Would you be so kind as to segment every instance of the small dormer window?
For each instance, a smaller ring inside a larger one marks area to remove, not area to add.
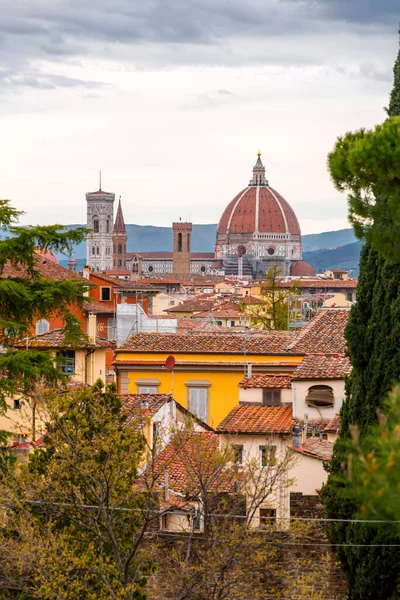
[[[281,403],[281,390],[279,389],[263,389],[263,405],[268,406],[279,406]]]

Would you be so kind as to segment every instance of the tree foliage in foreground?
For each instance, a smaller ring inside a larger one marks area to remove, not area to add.
[[[230,444],[219,446],[217,435],[212,439],[192,431],[179,431],[173,439],[174,461],[178,461],[187,487],[186,499],[191,499],[193,505],[198,507],[198,528],[181,536],[176,532],[170,545],[171,535],[160,539],[157,556],[160,597],[177,600],[222,600],[230,598],[251,598],[255,600],[265,598],[265,589],[273,590],[275,583],[282,575],[282,565],[279,560],[279,551],[276,545],[267,546],[266,537],[274,528],[274,521],[259,523],[259,507],[274,505],[279,494],[285,494],[289,485],[288,470],[293,461],[293,454],[289,448],[281,455],[274,457],[264,466],[260,466],[259,458],[245,457],[240,468],[233,464],[234,452]],[[167,463],[162,465],[162,472],[169,467]],[[275,598],[279,597],[279,590],[276,590]]]
[[[11,206],[10,201],[0,199],[0,227],[13,234],[6,239],[0,240],[0,341],[5,352],[0,354],[0,412],[6,412],[6,398],[16,393],[28,394],[37,381],[45,380],[52,384],[59,376],[49,355],[35,351],[16,351],[11,349],[12,342],[26,334],[34,319],[58,315],[65,319],[67,329],[72,339],[78,329],[76,320],[70,310],[72,305],[82,303],[84,299],[85,284],[75,280],[61,281],[51,280],[41,277],[38,268],[38,256],[35,249],[70,253],[74,245],[84,239],[86,229],[82,228],[67,231],[62,225],[18,227],[17,223],[21,213]]]
[[[134,485],[144,448],[143,438],[134,422],[128,426],[121,410],[121,402],[115,391],[115,386],[109,386],[104,393],[99,380],[92,389],[87,388],[60,396],[50,392],[45,399],[50,422],[49,432],[45,439],[45,448],[36,450],[28,465],[12,464],[1,482],[0,495],[2,499],[0,543],[0,597],[10,599],[62,600],[75,598],[103,600],[143,600],[146,596],[143,590],[148,576],[154,569],[154,563],[142,544],[149,525],[154,519],[155,502],[152,492]]]
[[[353,370],[346,384],[346,397],[341,410],[340,438],[335,445],[327,483],[323,488],[322,493],[328,516],[333,519],[357,519],[363,502],[358,494],[350,493],[347,469],[348,457],[354,450],[351,439],[351,427],[357,426],[359,441],[366,453],[373,452],[378,442],[373,435],[378,422],[378,412],[384,412],[388,393],[399,379],[400,369],[400,218],[400,184],[398,160],[400,149],[400,120],[400,107],[397,100],[400,94],[399,53],[395,70],[395,80],[388,111],[390,119],[373,131],[348,134],[339,140],[329,160],[332,177],[338,188],[348,190],[350,213],[357,233],[367,238],[360,257],[360,273],[357,291],[357,304],[352,308],[345,334]],[[393,527],[363,523],[336,522],[329,527],[330,540],[337,545],[337,552],[348,580],[350,600],[392,600],[400,598],[400,548],[392,547],[400,544],[398,533]]]

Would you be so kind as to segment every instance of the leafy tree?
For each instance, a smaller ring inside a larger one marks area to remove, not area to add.
[[[73,245],[85,238],[85,228],[66,230],[62,225],[18,227],[17,223],[21,213],[12,207],[8,200],[0,200],[0,227],[9,232],[10,237],[0,241],[0,341],[5,352],[0,354],[0,411],[6,411],[6,398],[16,393],[27,394],[38,381],[43,379],[52,384],[59,376],[53,365],[50,355],[33,350],[25,351],[15,351],[11,349],[12,342],[25,334],[35,318],[47,317],[51,314],[61,315],[65,318],[67,330],[72,339],[78,330],[77,322],[69,310],[74,303],[82,303],[85,285],[77,280],[62,281],[48,280],[40,276],[38,268],[38,255],[34,252],[38,249],[42,250],[72,252]]]
[[[100,379],[93,387],[61,395],[50,391],[44,399],[49,417],[49,432],[45,437],[45,447],[37,449],[27,465],[11,465],[6,477],[1,479],[0,494],[2,501],[2,525],[0,532],[0,597],[60,600],[76,598],[114,600],[143,600],[146,596],[144,589],[148,575],[154,571],[154,564],[143,545],[144,537],[150,524],[157,516],[155,498],[151,491],[135,483],[144,448],[143,436],[134,420],[128,423],[114,385],[103,391]]]
[[[158,547],[159,585],[165,597],[177,600],[220,600],[237,597],[258,599],[265,598],[265,585],[272,589],[282,570],[276,545],[266,546],[266,536],[273,528],[273,522],[263,524],[260,530],[259,507],[268,505],[278,492],[290,484],[286,473],[294,458],[290,448],[261,468],[259,458],[244,457],[242,466],[238,468],[234,463],[235,449],[229,444],[220,446],[216,435],[197,433],[188,429],[177,432],[172,442],[174,452],[169,456],[170,462],[161,454],[154,467],[164,477],[165,469],[171,472],[170,485],[172,489],[176,483],[171,463],[178,463],[179,480],[184,481],[185,497],[193,507],[197,507],[197,529],[191,520],[193,529],[183,536],[179,536],[179,530],[175,535],[172,549],[168,542],[170,538],[162,538]],[[178,496],[183,500],[182,493]]]
[[[299,295],[298,287],[296,281],[289,289],[283,288],[280,284],[281,280],[284,274],[283,269],[277,265],[272,265],[266,273],[266,278],[261,287],[260,296],[262,303],[258,304],[251,304],[244,301],[239,305],[242,312],[250,316],[251,324],[258,329],[267,330],[288,330],[288,325],[289,303]]]
[[[398,387],[389,397],[384,407],[384,412],[379,412],[379,424],[373,428],[369,438],[360,438],[358,427],[352,428],[352,434],[354,450],[349,454],[348,470],[349,478],[352,485],[352,492],[360,506],[360,516],[369,519],[392,521],[399,532],[400,525],[400,390]]]
[[[399,234],[400,180],[393,160],[400,152],[400,120],[396,118],[400,113],[397,101],[400,91],[400,79],[398,75],[400,52],[395,67],[395,81],[388,112],[391,118],[371,132],[360,131],[340,138],[333,153],[329,157],[331,175],[338,188],[349,190],[350,215],[357,233],[366,237],[360,260],[360,274],[357,292],[357,304],[352,308],[345,334],[353,370],[346,384],[346,398],[342,407],[340,436],[335,445],[327,485],[323,488],[322,493],[328,515],[332,519],[354,519],[360,515],[360,498],[350,493],[346,469],[348,455],[352,452],[351,427],[357,425],[361,446],[372,451],[370,434],[377,425],[377,413],[385,410],[387,394],[399,378],[400,368],[400,269]],[[368,524],[337,522],[331,526],[329,532],[331,541],[338,545],[337,551],[349,583],[349,600],[383,600],[400,598],[399,575],[400,548],[389,547],[400,543],[393,528]]]

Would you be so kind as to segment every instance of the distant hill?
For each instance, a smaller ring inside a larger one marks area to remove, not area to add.
[[[303,252],[303,260],[311,264],[316,272],[323,272],[328,269],[345,269],[352,272],[349,274],[353,277],[358,277],[359,267],[359,259],[362,243],[361,241],[357,241],[338,248],[327,250],[321,250],[310,252]]]
[[[128,246],[127,248],[129,252],[138,251],[146,252],[155,251],[168,251],[172,250],[172,227],[144,226],[132,224],[126,225],[128,237]],[[333,249],[350,244],[354,243],[356,240],[352,229],[343,229],[343,230],[306,235],[303,236],[303,252],[329,249]],[[214,250],[217,224],[213,224],[197,225],[193,225],[192,248],[194,252],[211,252]],[[75,259],[84,259],[86,255],[86,248],[85,241],[75,247]],[[78,227],[78,225],[69,225],[68,227],[73,228]],[[63,255],[59,254],[56,258],[63,259]]]
[[[303,253],[309,251],[327,249],[334,249],[351,244],[357,241],[353,229],[349,228],[335,231],[325,232],[317,234],[311,234],[302,236],[303,248]]]

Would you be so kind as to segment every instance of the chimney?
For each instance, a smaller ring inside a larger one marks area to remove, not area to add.
[[[90,313],[88,317],[88,335],[90,342],[94,343],[96,342],[97,324],[97,319],[96,314]]]
[[[83,273],[82,271],[83,276],[85,279],[89,279],[89,277],[91,270],[90,266],[87,266],[87,265],[83,267]]]
[[[297,423],[293,429],[292,444],[293,447],[297,447],[301,445],[302,441],[302,432],[300,427]]]
[[[251,378],[252,376],[252,363],[247,363],[247,378]]]

